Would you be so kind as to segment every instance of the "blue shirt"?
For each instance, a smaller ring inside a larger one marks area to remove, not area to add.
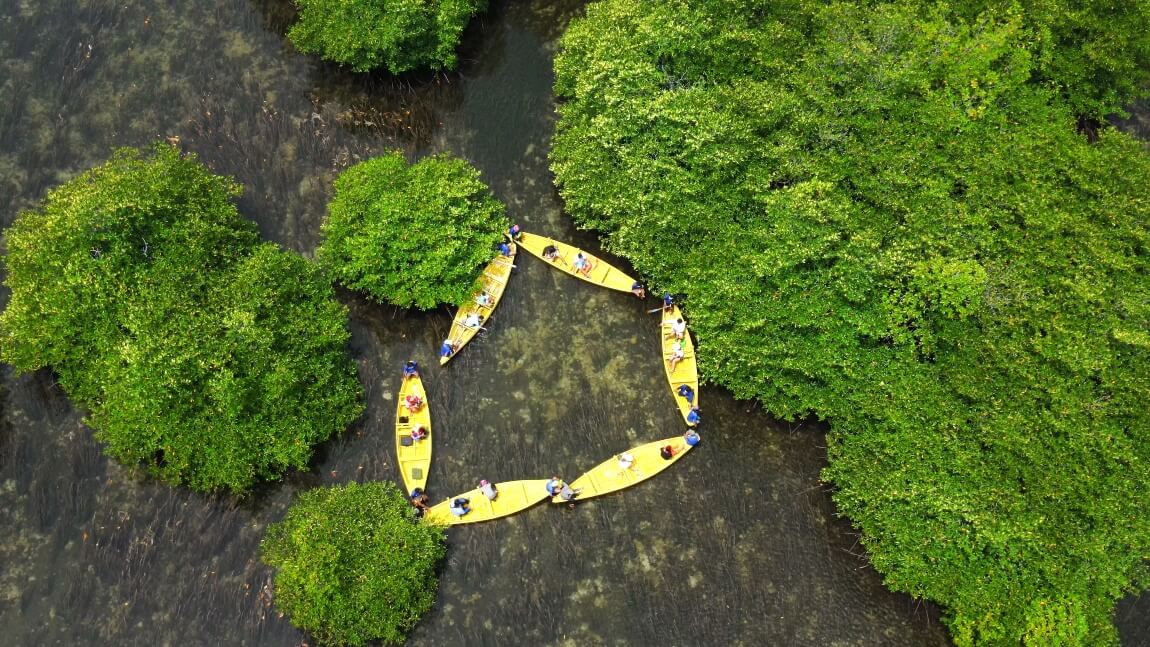
[[[692,388],[688,385],[684,384],[679,387],[678,392],[678,396],[684,397],[687,401],[689,403],[693,402],[694,393]]]
[[[697,424],[700,420],[700,415],[698,410],[691,410],[688,414],[686,419],[688,423]]]
[[[440,352],[441,357],[449,357],[453,354],[454,350],[452,346],[446,342],[442,344]]]
[[[673,300],[672,296],[668,293],[664,293],[663,297],[663,301],[664,307],[669,307],[673,304]]]
[[[500,251],[503,256],[510,256],[510,247],[505,243],[500,243],[500,248],[499,246]]]
[[[685,434],[685,441],[688,446],[694,446],[698,444],[700,440],[700,436],[692,431]]]
[[[403,377],[410,377],[416,374],[418,370],[417,362],[411,362],[403,367]]]

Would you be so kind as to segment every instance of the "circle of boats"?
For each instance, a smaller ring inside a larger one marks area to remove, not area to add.
[[[493,484],[497,495],[493,500],[479,487],[429,507],[424,514],[425,521],[441,525],[456,525],[485,521],[515,514],[550,498],[555,503],[579,501],[615,492],[650,478],[669,467],[694,446],[681,435],[640,445],[613,456],[567,484],[566,498],[554,489],[551,479],[516,480]],[[631,293],[639,285],[634,279],[613,266],[569,244],[521,231],[483,271],[480,291],[457,312],[441,352],[440,365],[448,363],[482,329],[503,296],[519,248],[523,249],[556,269],[600,287]],[[396,431],[397,462],[406,492],[425,491],[431,460],[433,433],[427,396],[418,373],[404,378],[397,398]],[[677,407],[688,426],[698,423],[691,410],[698,407],[698,378],[693,343],[686,331],[679,336],[672,326],[684,326],[677,304],[655,309],[660,312],[660,332],[663,367]],[[457,499],[467,500],[466,513],[461,515],[451,509]]]

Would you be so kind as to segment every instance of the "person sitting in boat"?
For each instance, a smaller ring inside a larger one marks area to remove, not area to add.
[[[412,429],[410,435],[413,441],[420,441],[428,437],[428,433],[426,427],[422,424],[416,424]]]
[[[462,324],[467,328],[476,329],[480,328],[483,320],[479,314],[473,312],[466,316]]]
[[[542,254],[544,259],[550,261],[556,261],[559,257],[559,251],[555,245],[551,244],[544,247]]]
[[[564,483],[559,491],[559,495],[560,499],[567,503],[569,508],[574,508],[576,504],[573,500],[577,497],[581,490],[571,488],[568,484]]]
[[[413,489],[409,497],[409,501],[414,508],[416,517],[422,517],[429,507],[428,502],[428,497],[422,488],[418,488]]]
[[[493,297],[488,293],[484,289],[480,294],[476,296],[475,301],[476,305],[483,307],[490,307],[493,302]]]
[[[692,406],[689,411],[686,417],[687,423],[693,425],[697,425],[701,420],[701,413],[698,406]]]
[[[521,240],[522,234],[520,226],[517,224],[513,224],[508,230],[506,234],[507,238],[514,242],[517,242]]]
[[[670,294],[665,292],[662,297],[663,311],[665,312],[669,312],[674,304],[674,299]]]
[[[644,285],[638,281],[634,281],[631,287],[631,291],[633,295],[640,299],[646,299],[646,293]]]
[[[440,356],[444,358],[452,357],[457,348],[457,343],[449,338],[442,343],[440,351]]]
[[[490,500],[494,501],[498,497],[498,492],[495,485],[484,479],[479,481],[479,488],[482,494]]]
[[[664,325],[670,326],[670,331],[665,336],[665,338],[670,339],[672,338],[681,340],[685,337],[687,326],[685,322],[682,318],[676,318],[678,319],[664,321]]]
[[[418,393],[409,393],[405,398],[404,405],[410,413],[418,412],[422,407],[424,403],[423,399]]]
[[[556,475],[547,483],[546,488],[549,494],[552,496],[558,495],[561,490],[565,485],[563,481]]]
[[[665,460],[669,460],[675,456],[679,452],[676,448],[669,444],[660,449],[660,456]]]
[[[669,370],[673,374],[679,362],[683,360],[685,356],[683,345],[681,341],[676,341],[672,346],[672,352],[668,355]]]
[[[408,360],[403,367],[403,377],[405,380],[413,377],[418,377],[418,367],[417,362],[413,360]]]
[[[677,390],[677,394],[685,399],[688,404],[692,404],[694,399],[694,391],[690,385],[686,384],[681,384]]]
[[[693,447],[699,443],[701,439],[698,433],[693,429],[689,429],[684,436],[684,440],[687,446]]]
[[[499,245],[499,249],[501,256],[506,257],[511,257],[511,250],[509,245],[505,242],[501,242]]]
[[[462,497],[458,497],[453,500],[449,508],[450,512],[457,517],[462,517],[469,513],[471,510],[469,506],[469,499]]]
[[[589,277],[590,272],[594,266],[594,261],[589,257],[580,252],[578,252],[572,266],[576,273],[579,273]]]
[[[616,456],[619,466],[621,472],[629,469],[634,465],[635,459],[633,455],[629,452],[624,452]]]

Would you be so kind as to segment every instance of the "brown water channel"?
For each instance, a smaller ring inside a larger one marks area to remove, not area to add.
[[[421,358],[438,434],[430,484],[436,500],[471,487],[479,477],[502,480],[576,474],[631,444],[682,432],[659,365],[656,322],[634,298],[589,287],[524,256],[491,326],[443,371],[434,365],[435,348],[450,324],[447,310],[424,314],[375,306],[350,293],[352,347],[366,391],[367,411],[345,435],[322,446],[311,471],[265,487],[245,501],[206,497],[138,479],[107,461],[48,371],[17,377],[4,367],[0,425],[0,645],[294,645],[306,639],[268,605],[269,572],[256,559],[264,526],[281,518],[294,493],[317,485],[396,478],[390,429],[400,364],[409,357]],[[292,11],[280,0],[157,2],[10,0],[0,19],[0,213],[4,226],[49,188],[107,157],[111,147],[171,138],[247,188],[239,206],[268,239],[310,256],[315,246],[332,178],[346,164],[395,146],[415,157],[444,150],[470,159],[524,228],[599,249],[594,236],[575,231],[552,187],[546,156],[554,118],[551,66],[555,39],[582,2],[499,2],[469,31],[460,74],[401,78],[348,74],[293,53],[281,37]],[[667,473],[637,488],[569,510],[543,505],[505,521],[451,530],[438,605],[411,637],[414,645],[940,645],[949,642],[934,607],[887,591],[864,559],[848,524],[838,519],[818,474],[825,461],[823,432],[818,426],[781,424],[717,388],[705,388],[704,444]],[[1145,597],[1119,607],[1126,643],[1146,644]]]

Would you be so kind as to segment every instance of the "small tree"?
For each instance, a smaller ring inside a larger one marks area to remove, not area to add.
[[[493,257],[493,247],[507,227],[504,209],[470,164],[445,154],[429,158],[409,166],[400,152],[394,152],[359,163],[343,172],[335,182],[335,191],[323,229],[324,238],[316,255],[338,281],[349,288],[363,290],[380,302],[387,301],[402,307],[432,308],[441,303],[461,304],[473,290],[479,268]]]
[[[300,51],[319,54],[325,59],[348,65],[358,73],[385,66],[393,74],[426,67],[436,70],[453,69],[457,63],[455,50],[463,30],[472,16],[486,7],[486,0],[408,0],[402,3],[377,0],[295,0],[299,10],[299,21],[289,30],[288,37]]]
[[[0,317],[0,357],[26,372],[50,365],[71,397],[91,410],[89,421],[111,456],[167,480],[197,489],[242,492],[261,479],[274,478],[285,469],[306,467],[313,445],[344,429],[360,412],[355,366],[347,354],[346,309],[335,300],[330,283],[309,261],[259,242],[253,225],[240,217],[231,199],[240,189],[234,182],[213,175],[195,160],[161,143],[146,156],[128,148],[116,153],[112,160],[53,191],[38,209],[21,214],[7,233],[9,306]]]
[[[288,615],[295,626],[310,632],[323,643],[361,645],[372,639],[401,643],[406,633],[434,603],[437,586],[436,565],[445,553],[443,530],[416,520],[406,499],[392,483],[351,484],[341,487],[314,489],[300,496],[282,522],[269,526],[261,547],[264,561],[275,569],[275,601],[278,608]]]

